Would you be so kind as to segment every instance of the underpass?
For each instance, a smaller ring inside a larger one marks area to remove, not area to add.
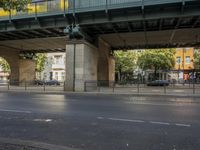
[[[70,91],[84,91],[84,82],[88,80],[101,80],[114,81],[114,69],[115,63],[113,57],[113,51],[121,49],[125,50],[147,48],[159,48],[192,47],[198,47],[200,40],[199,19],[200,11],[200,5],[199,1],[193,0],[174,1],[170,0],[162,1],[150,0],[129,0],[119,1],[115,0],[95,1],[87,1],[83,3],[79,0],[55,0],[51,1],[43,1],[30,4],[31,9],[26,12],[17,12],[13,11],[9,14],[4,15],[0,17],[0,56],[4,57],[9,62],[12,69],[11,79],[15,81],[29,81],[33,80],[34,67],[30,65],[35,62],[31,60],[27,61],[19,60],[18,56],[25,56],[30,53],[45,52],[66,52],[66,67],[67,71],[66,78],[65,90]],[[24,67],[29,64],[29,68]]]

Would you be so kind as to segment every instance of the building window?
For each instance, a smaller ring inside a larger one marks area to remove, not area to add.
[[[181,64],[181,57],[176,57],[176,62],[177,64]]]
[[[58,72],[55,72],[55,79],[58,80]]]
[[[186,64],[190,64],[190,56],[186,56]]]
[[[54,56],[54,63],[57,64],[61,64],[62,58],[62,56],[58,55],[60,56]]]

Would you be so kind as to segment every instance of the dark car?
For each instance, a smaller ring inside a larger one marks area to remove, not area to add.
[[[36,85],[44,85],[44,81],[40,80],[35,80],[34,83]]]
[[[47,85],[51,85],[49,86],[55,85],[59,86],[60,84],[60,82],[56,80],[49,80],[48,82],[47,80],[45,84]]]
[[[153,80],[155,81],[151,81],[147,83],[147,86],[169,86],[169,82],[166,80]]]

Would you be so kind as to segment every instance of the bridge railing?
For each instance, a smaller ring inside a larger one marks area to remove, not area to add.
[[[0,10],[0,20],[4,20],[22,18],[35,17],[48,14],[50,15],[63,14],[81,12],[93,11],[98,10],[102,10],[119,8],[134,7],[138,7],[144,5],[152,5],[170,3],[181,3],[183,0],[52,0],[48,1],[40,1],[32,3],[28,5],[28,10],[24,12],[17,12],[14,10],[9,11],[11,12],[6,12],[1,9]],[[195,1],[193,0],[184,0],[186,2],[189,1]]]

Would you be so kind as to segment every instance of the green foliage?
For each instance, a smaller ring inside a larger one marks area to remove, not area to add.
[[[126,72],[133,72],[133,71],[136,67],[136,62],[137,56],[136,58],[136,53],[132,51],[125,52],[121,51],[116,51],[114,54],[114,55],[116,62],[116,72],[121,72],[119,73]]]
[[[36,72],[42,72],[45,68],[45,63],[47,58],[46,54],[39,53],[37,54],[36,55],[36,59],[35,57],[36,61]]]
[[[0,65],[3,72],[10,72],[10,67],[6,60],[2,58],[0,58]]]
[[[18,11],[25,10],[26,10],[26,8],[27,4],[32,0],[0,0],[0,8],[2,8],[7,11],[9,11],[13,9]]]
[[[196,50],[195,49],[194,56],[194,68],[196,69],[200,69],[200,49]]]
[[[156,75],[158,69],[159,70],[169,70],[173,68],[175,64],[175,60],[174,56],[176,52],[175,49],[160,49],[156,50],[146,50],[139,56],[138,60],[138,64],[141,69],[145,70],[149,69],[153,69],[155,72]]]

